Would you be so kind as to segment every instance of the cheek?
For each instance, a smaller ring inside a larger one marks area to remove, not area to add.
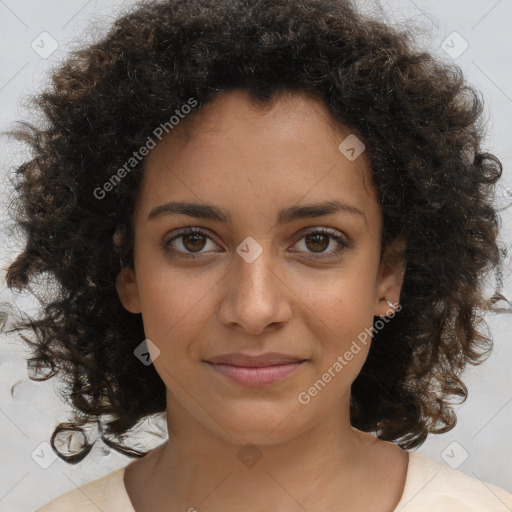
[[[219,280],[220,276],[211,272],[198,273],[179,270],[172,270],[169,265],[164,264],[159,267],[154,263],[143,268],[149,269],[141,273],[139,281],[139,291],[145,336],[155,343],[169,364],[174,364],[189,357],[195,346],[203,337],[200,331],[211,316],[211,294]],[[159,361],[154,364],[158,370],[158,365]],[[168,357],[172,351],[172,358]]]
[[[373,325],[375,297],[375,285],[371,277],[371,270],[363,271],[353,268],[331,275],[318,286],[305,287],[301,299],[304,309],[300,314],[310,324],[306,327],[312,332],[316,334],[321,352],[321,364],[317,371],[321,374],[334,366],[340,355],[342,359],[343,371],[334,371],[340,369],[339,364],[332,370],[338,375],[343,374],[352,381],[357,375],[367,356],[371,339],[371,329]]]
[[[160,272],[157,266],[154,264],[146,266],[144,271],[140,273],[139,284],[139,295],[141,303],[141,310],[146,336],[164,342],[166,337],[187,313],[193,314],[195,307],[200,301],[200,297],[198,291],[201,287],[193,285],[186,280],[182,274],[170,272]]]
[[[309,284],[302,279],[301,286],[301,302],[321,321],[334,333],[354,334],[372,324],[376,297],[376,288],[371,269],[359,272],[357,268],[347,268],[338,272],[329,274],[321,280],[317,278]]]

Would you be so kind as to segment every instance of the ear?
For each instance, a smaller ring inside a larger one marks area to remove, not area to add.
[[[388,316],[398,307],[400,300],[400,293],[404,278],[406,262],[405,259],[405,242],[400,239],[396,239],[388,245],[385,250],[379,268],[377,280],[377,293],[374,314],[376,316]],[[388,299],[395,306],[390,306],[387,302]]]
[[[116,289],[121,303],[125,309],[132,313],[140,313],[141,311],[139,295],[137,282],[134,270],[130,267],[126,265],[119,273],[116,279]]]

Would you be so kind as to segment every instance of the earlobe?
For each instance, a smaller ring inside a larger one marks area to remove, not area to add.
[[[116,289],[121,303],[126,310],[132,313],[141,313],[139,294],[138,291],[138,286],[134,270],[131,267],[127,266],[120,271],[116,279]]]
[[[405,244],[403,240],[396,240],[388,245],[383,255],[379,270],[378,279],[377,293],[374,316],[388,316],[398,309],[400,302],[400,294],[405,274]]]

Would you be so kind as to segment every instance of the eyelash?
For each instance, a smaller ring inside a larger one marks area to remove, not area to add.
[[[298,241],[303,240],[306,236],[316,234],[322,234],[327,235],[338,243],[340,245],[336,250],[322,253],[315,253],[319,255],[307,258],[309,259],[316,260],[335,257],[339,258],[345,250],[351,247],[351,243],[350,243],[330,229],[326,228],[318,228],[304,234]],[[202,258],[201,254],[206,254],[204,253],[184,253],[169,246],[175,240],[181,238],[186,235],[195,234],[199,234],[204,236],[214,242],[213,238],[204,231],[198,228],[186,228],[168,240],[163,243],[163,248],[166,252],[177,254],[181,257],[191,259],[197,259]],[[301,251],[293,251],[297,253]]]

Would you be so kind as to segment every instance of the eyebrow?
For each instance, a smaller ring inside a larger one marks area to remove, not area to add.
[[[147,221],[171,214],[181,214],[196,218],[214,220],[228,224],[232,224],[232,217],[229,211],[217,206],[209,204],[179,201],[171,201],[153,208],[147,217]],[[277,217],[277,224],[280,225],[299,219],[310,218],[328,215],[340,212],[361,216],[368,226],[367,218],[364,212],[358,207],[335,200],[316,204],[296,205],[280,210]]]

